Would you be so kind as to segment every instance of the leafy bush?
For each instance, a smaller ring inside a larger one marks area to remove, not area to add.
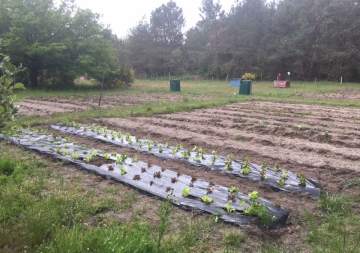
[[[256,76],[254,73],[246,72],[241,78],[245,80],[253,80],[257,77]]]
[[[125,87],[130,86],[130,84],[134,82],[135,70],[124,65],[121,65],[107,75],[107,77],[104,81],[107,85],[107,86],[120,88],[121,87]]]
[[[19,107],[13,104],[15,98],[12,94],[14,89],[22,89],[24,88],[23,84],[19,83],[14,83],[13,77],[15,73],[25,70],[21,67],[16,67],[10,63],[10,58],[6,55],[0,63],[0,75],[1,73],[0,80],[0,131],[4,130],[6,122],[12,121],[14,119],[14,115],[18,111]],[[4,56],[1,53],[0,56]]]

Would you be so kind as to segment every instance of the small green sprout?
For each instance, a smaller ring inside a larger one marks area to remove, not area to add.
[[[159,153],[162,153],[163,152],[162,145],[159,145],[158,147]]]
[[[277,162],[275,165],[275,168],[274,168],[276,172],[282,171],[281,170],[280,166]]]
[[[251,168],[250,170],[249,166],[247,166],[243,168],[242,167],[241,172],[242,174],[247,175],[251,172]]]
[[[281,179],[277,180],[277,182],[280,186],[284,186],[285,184],[285,179],[283,178],[279,178]]]
[[[74,159],[77,159],[78,157],[77,153],[74,153],[70,156]]]
[[[231,206],[230,201],[226,203],[224,207],[226,212],[231,213],[235,211],[236,209],[232,207]]]
[[[136,155],[135,154],[132,158],[132,162],[138,162],[138,159]]]
[[[265,122],[262,120],[260,120],[259,123],[259,125],[263,127],[264,126],[266,126]]]
[[[299,180],[300,183],[299,184],[300,186],[304,186],[305,188],[306,184],[306,178],[303,176],[301,176]]]
[[[91,154],[87,154],[87,156],[83,159],[87,162],[90,162],[92,159],[92,155]]]
[[[213,202],[213,199],[209,197],[206,195],[202,195],[202,196],[201,198],[203,202],[209,204]]]
[[[187,197],[188,196],[190,192],[190,188],[186,187],[182,190],[182,195],[183,197]]]
[[[125,166],[120,166],[119,170],[120,169],[121,176],[122,175],[126,174],[126,171]]]
[[[228,191],[231,193],[234,193],[239,191],[239,188],[235,187],[236,186],[231,186]]]

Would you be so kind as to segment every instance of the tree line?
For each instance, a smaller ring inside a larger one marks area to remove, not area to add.
[[[235,1],[230,11],[224,12],[220,3],[212,0],[203,0],[199,12],[199,20],[196,25],[184,32],[185,20],[182,10],[175,2],[170,1],[151,11],[149,22],[143,18],[130,31],[127,37],[119,38],[109,29],[100,24],[98,14],[77,8],[73,0],[63,0],[60,5],[55,5],[53,0],[0,0],[0,52],[10,56],[13,63],[17,65],[21,63],[28,70],[22,81],[34,87],[45,84],[73,84],[75,77],[85,74],[100,81],[106,75],[104,80],[119,80],[120,73],[130,80],[133,74],[131,68],[135,68],[136,76],[153,77],[184,75],[193,75],[209,78],[221,79],[239,77],[246,72],[256,73],[258,79],[272,80],[280,73],[291,72],[291,79],[306,80],[318,79],[336,81],[342,77],[346,81],[360,81],[360,7],[357,0],[280,0],[276,1],[254,0]]]
[[[184,19],[181,8],[171,1],[151,12],[150,24],[143,20],[131,29],[129,36],[122,41],[123,49],[121,53],[126,61],[136,68],[138,74],[144,73],[149,76],[167,75],[169,72],[174,75],[189,74],[216,78],[239,77],[246,72],[253,72],[260,78],[271,80],[276,78],[277,74],[290,72],[293,79],[304,80],[314,80],[314,78],[333,81],[340,80],[341,76],[347,81],[360,81],[360,7],[357,0],[283,0],[279,1],[249,0],[237,1],[228,13],[224,12],[219,2],[211,0],[203,0],[199,12],[201,19],[196,26],[181,34],[181,29],[184,25]]]

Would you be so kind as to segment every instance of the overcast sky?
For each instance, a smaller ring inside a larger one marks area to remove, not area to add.
[[[94,12],[98,13],[102,15],[101,22],[104,24],[109,24],[112,31],[120,37],[124,37],[128,34],[129,29],[137,25],[144,15],[145,15],[148,22],[152,11],[159,7],[164,3],[165,4],[171,0],[92,0],[75,0],[76,4],[83,9],[90,9]],[[202,0],[172,0],[181,8],[182,8],[186,23],[185,31],[192,27],[200,20],[199,11],[198,9],[201,5]],[[229,11],[235,0],[220,0],[220,4],[222,5],[222,10]],[[217,3],[217,0],[213,1]]]

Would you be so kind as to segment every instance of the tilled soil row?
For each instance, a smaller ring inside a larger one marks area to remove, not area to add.
[[[328,92],[324,93],[313,93],[297,92],[296,95],[300,97],[313,98],[319,98],[336,99],[341,100],[339,99],[350,100],[359,100],[360,98],[360,89],[356,88],[344,88],[346,89],[341,89]]]
[[[117,130],[126,131],[134,135],[157,140],[164,143],[168,140],[171,144],[180,143],[184,144],[184,147],[190,148],[196,145],[200,146],[209,151],[218,149],[218,153],[225,156],[230,153],[234,154],[236,159],[240,159],[244,155],[248,155],[250,162],[260,164],[265,161],[269,166],[279,163],[285,169],[295,172],[301,170],[306,177],[316,179],[327,191],[336,192],[344,188],[344,179],[359,176],[359,154],[357,148],[350,148],[346,146],[341,146],[341,142],[315,142],[315,140],[310,140],[292,137],[290,131],[289,136],[274,136],[270,130],[270,134],[258,134],[257,130],[263,128],[255,128],[250,131],[226,127],[227,124],[222,124],[221,128],[217,125],[219,120],[210,118],[206,125],[205,121],[201,123],[197,122],[198,116],[191,117],[191,113],[178,113],[174,114],[165,114],[150,118],[142,117],[127,119],[106,119],[95,121],[87,122],[88,124],[95,122],[101,125]],[[288,104],[287,107],[293,106],[295,112],[298,108],[300,104]],[[196,115],[213,108],[193,111]],[[311,105],[306,105],[307,111],[312,111]],[[240,140],[234,140],[237,135],[244,138]],[[328,130],[331,132],[336,131],[336,128]],[[172,120],[185,118],[188,122],[184,120]],[[266,128],[274,128],[267,124]],[[347,127],[342,129],[347,132]],[[264,112],[264,117],[268,115]],[[341,106],[336,109],[342,109]],[[336,137],[331,136],[333,140]],[[305,117],[309,115],[301,115]]]
[[[59,97],[40,97],[28,98],[17,104],[20,105],[19,115],[49,115],[58,112],[70,112],[76,110],[83,110],[93,108],[98,108],[99,96],[79,95],[73,95],[75,96]],[[173,93],[130,93],[126,94],[106,95],[102,96],[101,108],[108,108],[116,106],[139,105],[149,103],[149,104],[161,102],[161,101],[168,102],[180,102],[183,98],[183,94]],[[188,98],[195,98],[203,100],[209,99],[209,96],[201,96],[187,95]]]

